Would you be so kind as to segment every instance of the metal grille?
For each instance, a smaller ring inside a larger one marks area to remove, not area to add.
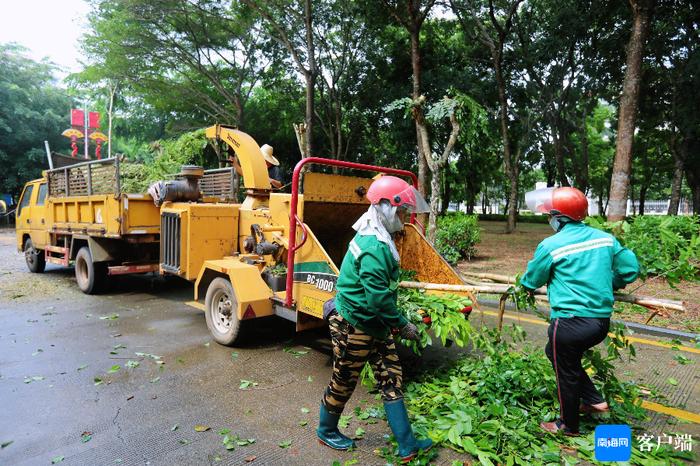
[[[200,189],[204,196],[218,197],[228,201],[233,201],[237,200],[236,191],[234,183],[234,167],[229,168],[224,168],[220,169],[206,170],[203,176],[200,180]]]
[[[163,270],[173,273],[180,273],[180,267],[181,221],[178,213],[164,212],[161,216],[161,225],[160,248],[161,266]]]
[[[83,196],[97,194],[119,194],[118,171],[118,165],[113,158],[102,160],[82,163],[48,171],[49,196],[54,197]]]

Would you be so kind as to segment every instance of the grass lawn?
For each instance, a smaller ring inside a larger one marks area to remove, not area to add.
[[[477,246],[477,255],[468,261],[458,263],[458,270],[479,273],[494,273],[508,275],[523,273],[539,242],[554,233],[548,224],[520,223],[514,234],[504,234],[504,222],[480,221],[481,233],[481,242]],[[656,316],[649,324],[692,332],[700,332],[700,283],[692,282],[682,282],[674,289],[670,287],[662,280],[652,278],[644,282],[639,280],[629,286],[623,291],[639,295],[685,301],[688,311],[684,313],[673,312],[666,317]],[[644,323],[648,317],[650,312],[645,308],[624,303],[617,303],[614,318]]]

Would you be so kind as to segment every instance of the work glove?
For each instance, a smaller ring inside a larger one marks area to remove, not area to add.
[[[420,339],[417,327],[413,323],[409,323],[400,330],[400,334],[403,339],[418,341]]]

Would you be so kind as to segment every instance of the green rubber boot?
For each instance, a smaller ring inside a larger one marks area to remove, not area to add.
[[[338,429],[338,424],[340,416],[327,410],[323,404],[320,405],[319,426],[317,429],[317,435],[321,443],[336,450],[347,450],[354,447],[355,445],[354,441],[341,433]]]
[[[432,447],[433,443],[430,439],[425,439],[417,440],[414,435],[409,420],[403,399],[384,402],[384,406],[388,423],[398,443],[398,455],[404,463],[409,461],[415,457],[419,451],[427,451]]]

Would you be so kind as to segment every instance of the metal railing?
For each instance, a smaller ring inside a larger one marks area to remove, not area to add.
[[[119,161],[117,157],[107,159],[85,162],[47,171],[49,197],[87,196],[97,194],[109,194],[120,195],[120,184]]]

